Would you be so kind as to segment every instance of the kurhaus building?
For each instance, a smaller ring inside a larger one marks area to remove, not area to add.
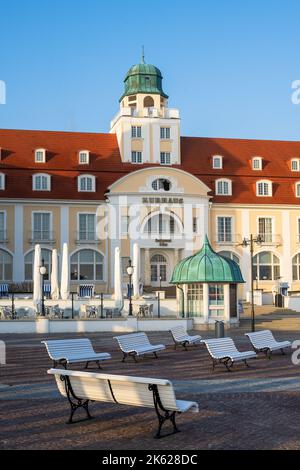
[[[140,64],[131,67],[125,78],[125,90],[119,101],[120,109],[111,122],[109,134],[94,133],[0,130],[0,280],[7,282],[31,281],[34,245],[40,242],[47,272],[51,271],[51,249],[56,248],[61,256],[63,243],[68,242],[70,258],[70,277],[75,290],[78,283],[87,282],[95,283],[98,292],[112,292],[114,285],[114,247],[120,247],[124,273],[135,242],[139,245],[141,262],[140,271],[141,283],[145,286],[168,286],[174,268],[180,260],[200,250],[207,234],[214,251],[238,262],[246,282],[239,287],[239,296],[245,298],[250,286],[250,249],[242,246],[243,237],[260,234],[263,242],[255,246],[254,275],[259,288],[270,291],[280,282],[288,282],[291,291],[300,291],[300,142],[266,141],[214,138],[182,137],[180,131],[180,114],[178,109],[168,108],[168,95],[163,91],[161,71],[154,66],[145,64],[143,60]],[[190,285],[188,294],[192,299],[195,287]]]

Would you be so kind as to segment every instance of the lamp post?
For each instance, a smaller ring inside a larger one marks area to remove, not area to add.
[[[161,288],[162,276],[160,275],[159,277],[160,289],[161,291]]]
[[[246,247],[250,246],[250,265],[251,287],[251,328],[252,332],[255,332],[255,319],[254,300],[254,287],[253,266],[254,244],[254,243],[258,244],[258,245],[262,243],[263,240],[261,236],[259,235],[255,237],[251,234],[249,239],[245,238],[244,238],[241,246]],[[256,278],[258,281],[258,272]]]
[[[44,277],[46,273],[46,268],[44,264],[44,259],[42,259],[42,265],[40,267],[40,273],[42,277],[42,294],[41,301],[42,299],[41,306],[41,312],[42,316],[45,316],[45,312],[44,297]]]
[[[132,302],[132,290],[131,286],[133,271],[134,269],[131,263],[131,259],[128,260],[127,273],[129,277],[129,314],[127,315],[131,316],[133,315]]]

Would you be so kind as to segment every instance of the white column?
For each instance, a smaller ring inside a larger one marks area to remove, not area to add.
[[[240,266],[243,277],[245,282],[244,287],[244,296],[246,299],[246,292],[251,290],[251,281],[250,266],[251,262],[250,255],[250,246],[243,248],[241,261],[240,262]],[[243,209],[242,210],[241,216],[242,220],[242,240],[245,236],[245,238],[250,239],[250,229],[249,210]]]
[[[13,282],[20,282],[24,281],[25,277],[24,266],[24,259],[23,252],[24,246],[23,233],[24,229],[23,222],[23,205],[16,204],[14,212],[14,246],[13,269]]]
[[[282,229],[281,231],[282,235],[283,251],[283,255],[281,265],[281,271],[280,275],[283,282],[288,282],[291,287],[292,281],[292,273],[291,250],[291,242],[290,223],[290,219],[289,212],[285,209],[282,213]]]
[[[229,322],[230,318],[230,297],[229,284],[225,284],[224,287],[224,314],[225,320]]]
[[[151,275],[150,258],[150,253],[149,248],[145,248],[144,251],[144,282],[146,286],[149,286],[151,284],[151,280],[150,273]]]
[[[205,283],[203,285],[203,318],[205,322],[208,322],[209,318],[209,292],[208,285],[209,284]]]

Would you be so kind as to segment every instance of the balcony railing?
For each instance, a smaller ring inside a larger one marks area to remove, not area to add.
[[[55,242],[55,236],[53,231],[43,230],[35,230],[30,232],[29,237],[29,243],[33,244],[37,243],[46,244],[54,244]]]
[[[0,230],[0,244],[3,244],[8,243],[8,235],[6,230]]]
[[[257,235],[257,237],[259,236],[260,237],[262,241],[261,244],[264,245],[274,246],[278,246],[282,245],[282,236],[278,234],[274,234],[266,233],[268,234],[262,233],[261,233]]]
[[[96,232],[77,231],[76,234],[76,241],[75,239],[76,244],[80,245],[81,244],[92,244],[99,243],[100,241],[99,237],[94,233]]]
[[[217,233],[215,236],[215,243],[225,245],[237,245],[242,243],[242,238],[241,234],[235,234],[224,232],[226,233],[220,232],[222,233]]]

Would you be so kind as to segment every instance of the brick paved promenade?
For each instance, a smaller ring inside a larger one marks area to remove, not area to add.
[[[178,348],[175,352],[169,333],[149,333],[152,342],[162,342],[168,345],[167,350],[160,354],[158,361],[151,358],[141,359],[137,365],[131,360],[124,364],[120,362],[121,355],[111,334],[86,334],[92,340],[95,350],[112,352],[112,360],[103,364],[104,372],[172,379],[175,384],[179,398],[194,400],[199,403],[200,410],[199,414],[187,414],[179,416],[177,421],[182,433],[156,441],[152,437],[156,429],[156,416],[153,410],[108,404],[91,403],[91,412],[95,419],[70,426],[65,424],[69,411],[67,401],[58,394],[53,378],[47,375],[46,370],[52,365],[40,341],[46,338],[42,335],[0,335],[7,345],[7,365],[0,368],[0,449],[186,449],[300,449],[300,367],[292,364],[290,354],[283,356],[277,352],[270,361],[262,357],[251,362],[251,369],[246,369],[242,364],[235,366],[234,372],[228,374],[222,366],[218,366],[215,372],[211,373],[211,362],[204,346],[198,346],[186,352]],[[248,349],[250,344],[242,334],[250,328],[245,325],[230,332],[241,351]],[[278,339],[300,339],[300,330],[289,331],[286,327],[273,331]],[[202,337],[213,337],[212,332],[202,332]],[[52,335],[51,338],[67,337],[70,335]]]

